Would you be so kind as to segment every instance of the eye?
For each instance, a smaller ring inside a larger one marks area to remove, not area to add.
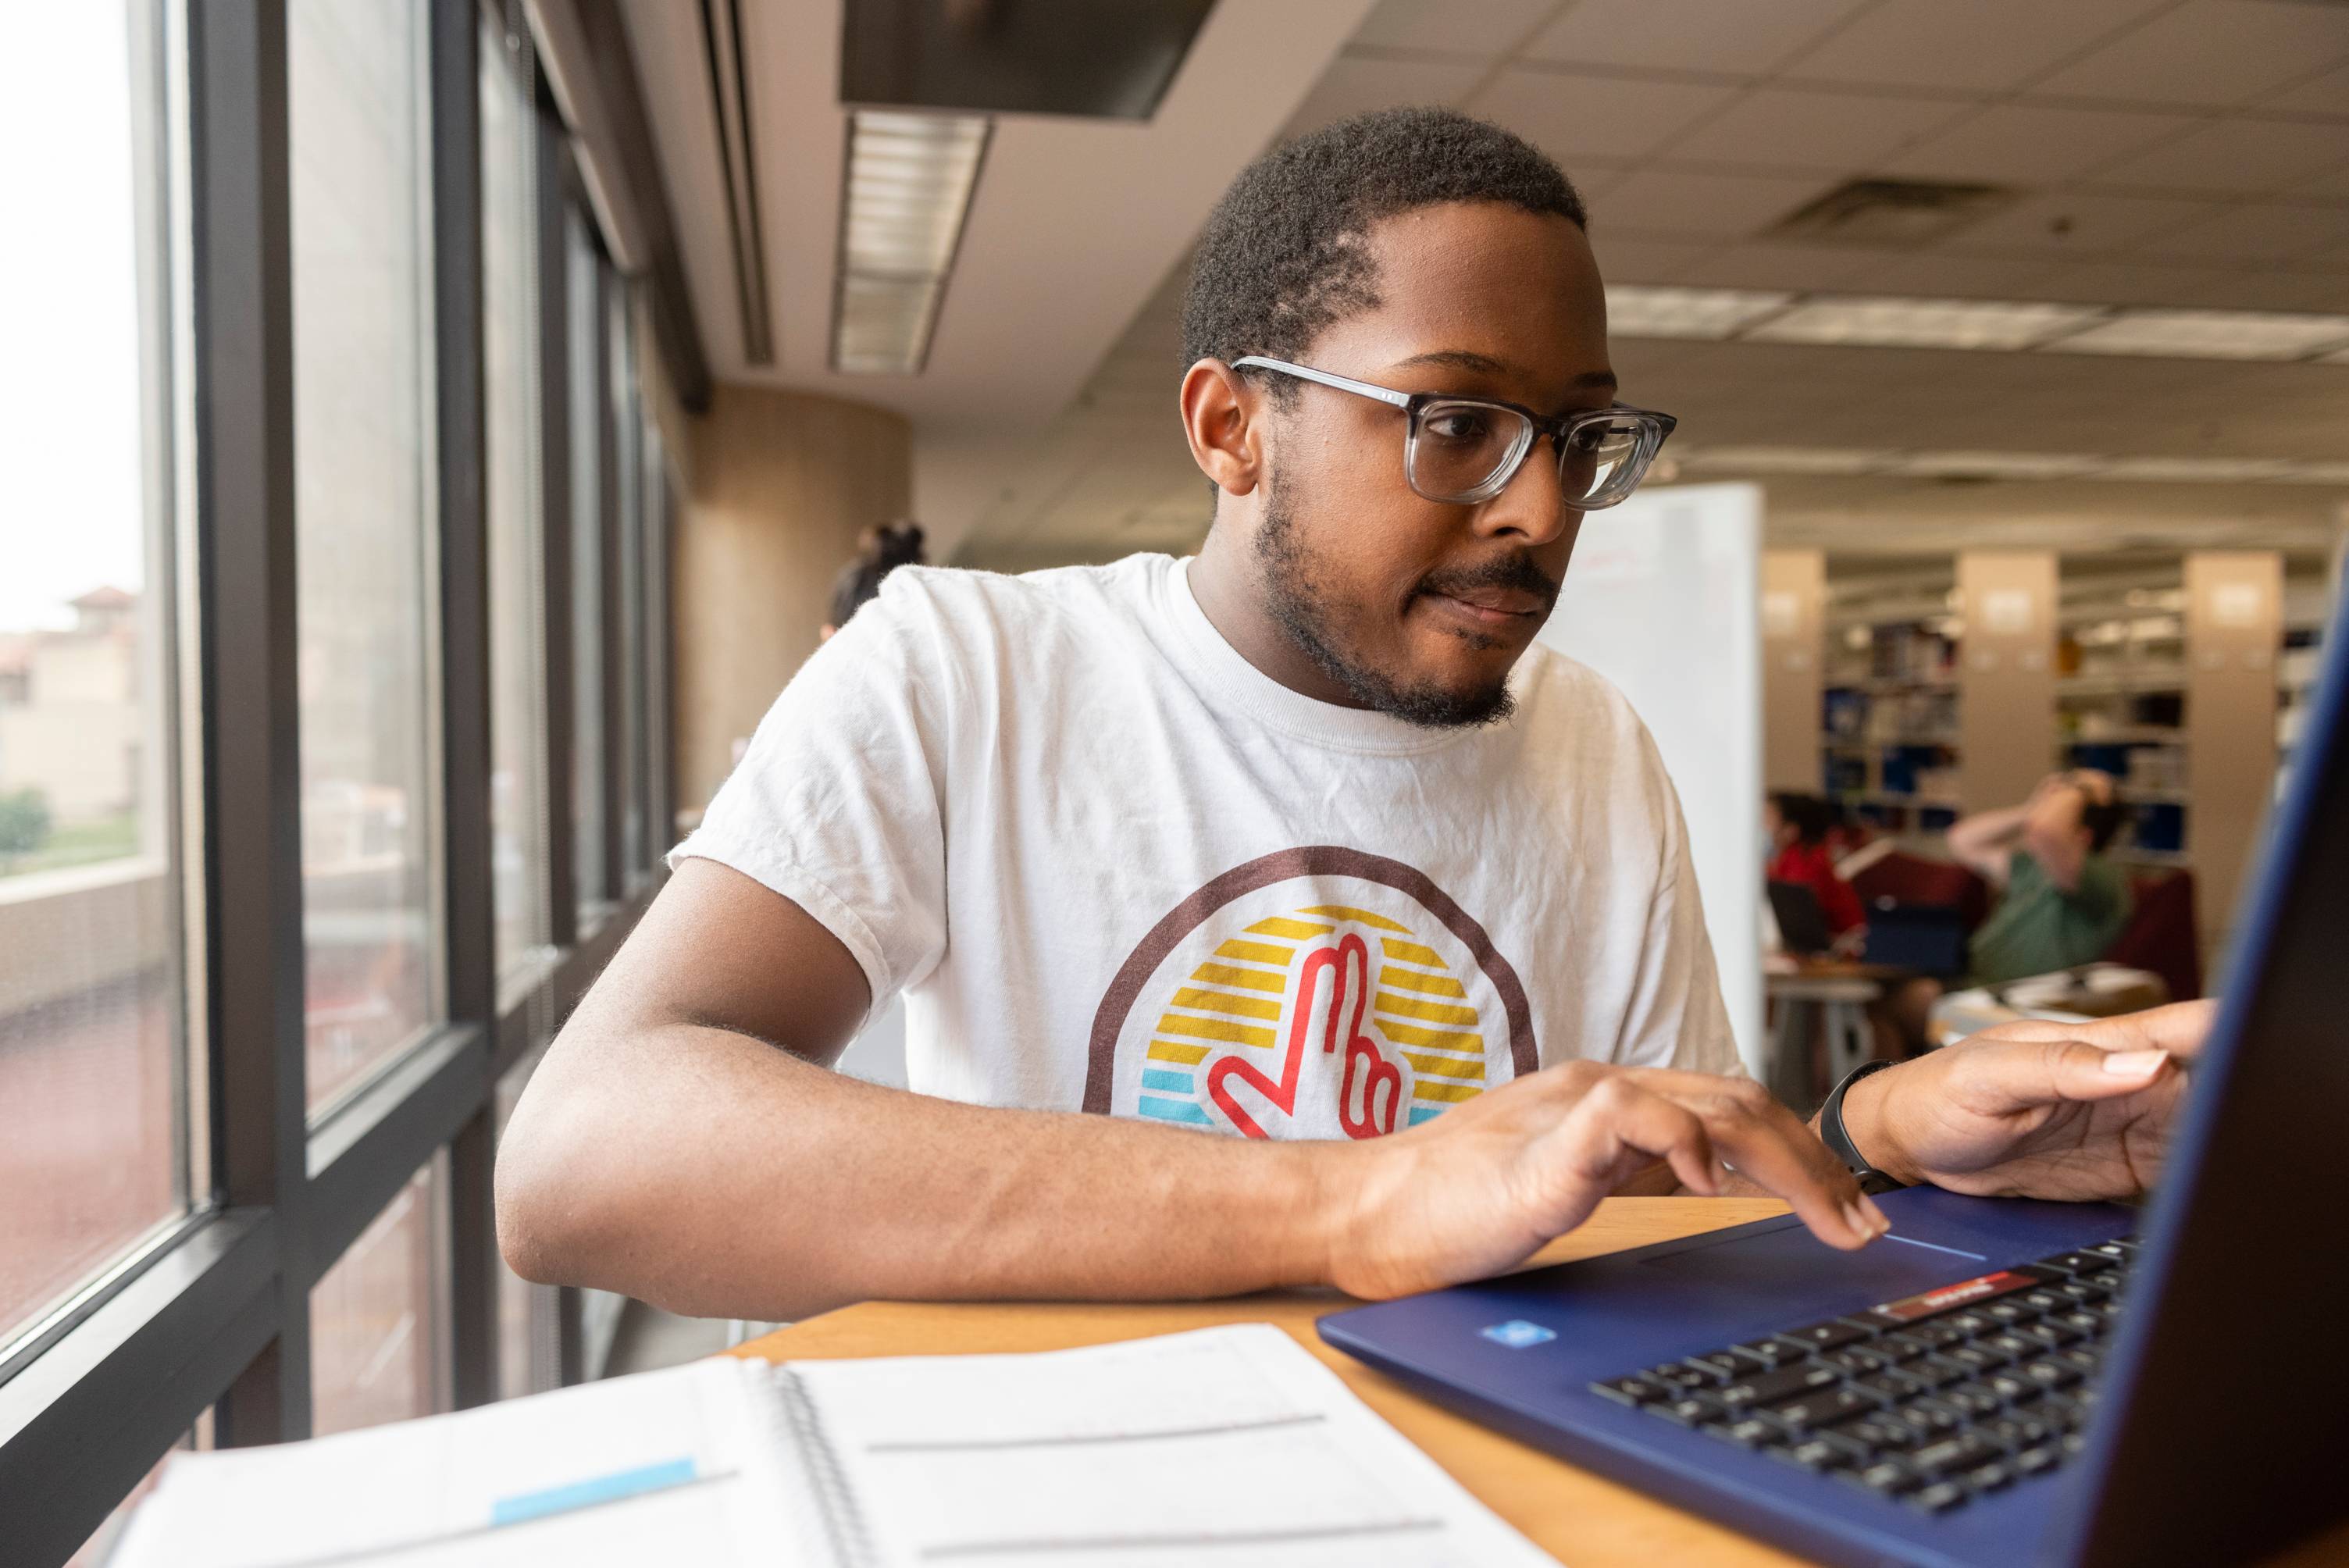
[[[1573,428],[1568,437],[1568,449],[1577,456],[1588,456],[1596,454],[1607,445],[1612,435],[1612,427],[1605,423],[1590,423]]]
[[[1453,442],[1473,442],[1484,440],[1490,432],[1492,424],[1490,416],[1483,411],[1463,407],[1446,407],[1429,415],[1423,426],[1423,431],[1442,440]]]

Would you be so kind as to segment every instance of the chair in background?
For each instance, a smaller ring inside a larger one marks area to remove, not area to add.
[[[2150,972],[2163,979],[2172,1001],[2195,999],[2203,993],[2194,876],[2183,869],[2133,878],[2134,910],[2129,924],[2105,955],[2107,962]]]
[[[1871,909],[1887,897],[1900,905],[1935,905],[1957,909],[1967,931],[1971,933],[1986,918],[1990,905],[1989,885],[1972,871],[1953,861],[1930,859],[1897,851],[1883,856],[1850,878],[1864,904]]]

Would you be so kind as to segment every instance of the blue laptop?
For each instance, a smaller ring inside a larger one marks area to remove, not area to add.
[[[1838,1565],[2206,1564],[2254,1560],[2349,1514],[2349,626],[2337,616],[2322,682],[2260,876],[2241,909],[2225,1004],[2198,1065],[2158,1195],[2144,1208],[1969,1198],[1918,1188],[1879,1197],[1894,1233],[1856,1255],[1827,1249],[1790,1217],[1340,1313],[1320,1320],[1323,1338],[1440,1402],[1563,1458],[1795,1552]]]

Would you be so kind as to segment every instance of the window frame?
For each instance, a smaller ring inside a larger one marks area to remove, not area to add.
[[[212,1184],[176,1232],[105,1281],[47,1344],[0,1371],[0,1532],[16,1562],[61,1563],[208,1408],[222,1447],[299,1439],[311,1431],[309,1290],[420,1167],[447,1150],[449,1383],[457,1408],[497,1397],[499,1270],[492,1203],[497,1083],[545,1043],[657,891],[659,873],[629,891],[617,854],[621,765],[612,736],[601,751],[606,888],[574,887],[573,695],[578,678],[596,679],[610,704],[623,678],[645,683],[647,743],[669,734],[666,542],[675,474],[658,475],[659,507],[647,506],[641,669],[577,669],[568,613],[573,590],[564,214],[581,202],[565,133],[527,47],[506,51],[534,122],[540,541],[550,947],[502,978],[496,973],[489,786],[492,753],[480,137],[481,22],[526,38],[519,0],[428,0],[438,570],[429,581],[438,664],[433,740],[440,801],[435,873],[446,1019],[313,1127],[305,1107],[287,65],[287,0],[189,0],[170,36],[184,45],[194,355],[181,371],[194,409],[192,526],[183,525],[194,634],[181,647],[198,712],[182,748],[203,766],[182,784],[203,852],[188,865],[195,1018]],[[614,504],[607,484],[602,521],[605,644],[616,645]],[[583,1366],[576,1291],[557,1297],[564,1381]],[[647,759],[648,830],[668,819],[667,761]],[[596,430],[605,473],[614,462],[609,414]],[[578,891],[603,905],[583,927]],[[598,291],[629,287],[605,263]],[[657,868],[663,837],[646,835]]]

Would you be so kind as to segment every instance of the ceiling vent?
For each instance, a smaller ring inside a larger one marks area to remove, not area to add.
[[[1931,243],[2014,202],[2017,192],[1991,185],[1868,178],[1854,180],[1809,202],[1764,232],[1767,238],[1843,245],[1902,248]]]

